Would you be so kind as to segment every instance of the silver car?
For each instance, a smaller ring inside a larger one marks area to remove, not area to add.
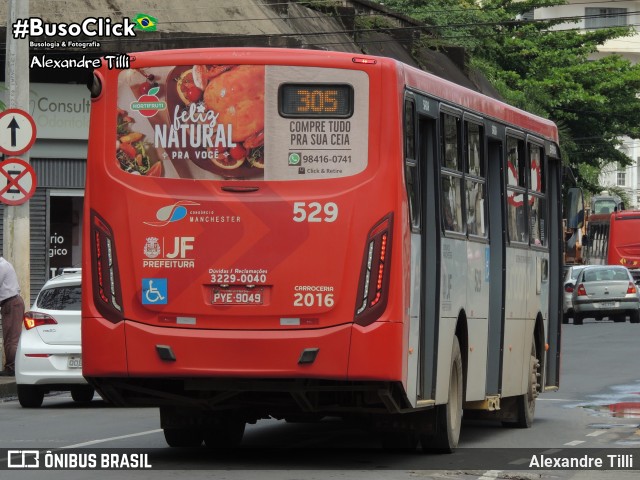
[[[568,323],[569,318],[573,317],[573,302],[572,298],[577,276],[585,267],[585,265],[573,265],[567,267],[563,283],[564,287],[563,300],[563,323]]]
[[[606,316],[616,322],[624,322],[629,315],[631,323],[640,323],[640,294],[632,276],[626,267],[609,265],[607,266],[590,266],[583,269],[577,277],[572,297],[574,311],[573,316],[575,325],[582,325],[584,318],[594,318],[601,321]]]

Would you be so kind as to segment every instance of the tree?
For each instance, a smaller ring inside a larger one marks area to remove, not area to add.
[[[564,0],[486,0],[480,4],[466,0],[383,0],[385,6],[433,26],[429,31],[437,33],[433,45],[453,44],[465,47],[471,58],[471,66],[481,70],[509,103],[550,119],[558,124],[561,134],[561,146],[565,163],[578,173],[579,183],[589,191],[598,192],[598,172],[607,164],[616,162],[621,166],[628,166],[633,161],[619,148],[622,136],[640,139],[640,67],[617,55],[592,59],[599,47],[609,40],[635,34],[634,29],[625,27],[597,29],[585,32],[577,29],[553,30],[554,26],[573,19],[556,19],[541,21],[528,21],[522,16],[535,8],[565,4]]]

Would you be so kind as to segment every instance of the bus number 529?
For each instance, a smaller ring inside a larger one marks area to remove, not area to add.
[[[338,216],[338,208],[337,204],[333,202],[329,202],[324,205],[318,202],[311,202],[308,204],[305,202],[294,202],[293,209],[293,220],[300,223],[305,221],[313,223],[322,222],[334,222]]]

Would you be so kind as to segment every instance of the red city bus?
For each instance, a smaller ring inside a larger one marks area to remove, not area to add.
[[[636,279],[640,278],[640,233],[640,211],[622,210],[617,210],[611,213],[590,214],[588,221],[586,251],[586,263],[593,264],[623,265],[629,269]]]
[[[619,211],[611,215],[610,222],[610,237],[608,253],[608,264],[625,266],[634,273],[634,278],[640,277],[640,271],[634,272],[634,270],[640,270],[640,211]]]
[[[389,58],[320,51],[237,48],[135,53],[129,70],[98,69],[94,72],[84,221],[83,374],[105,399],[119,406],[158,406],[167,444],[174,446],[229,446],[240,443],[246,424],[265,418],[296,420],[335,416],[366,421],[388,447],[452,450],[458,445],[462,414],[484,416],[524,428],[532,424],[537,394],[558,388],[561,314],[561,165],[555,124]]]

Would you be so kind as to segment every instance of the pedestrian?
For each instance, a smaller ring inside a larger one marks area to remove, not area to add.
[[[0,255],[0,311],[2,318],[3,346],[6,359],[4,369],[0,372],[0,376],[15,376],[15,358],[19,339],[22,327],[23,317],[25,309],[24,301],[20,295],[20,289],[16,272],[12,264]]]

